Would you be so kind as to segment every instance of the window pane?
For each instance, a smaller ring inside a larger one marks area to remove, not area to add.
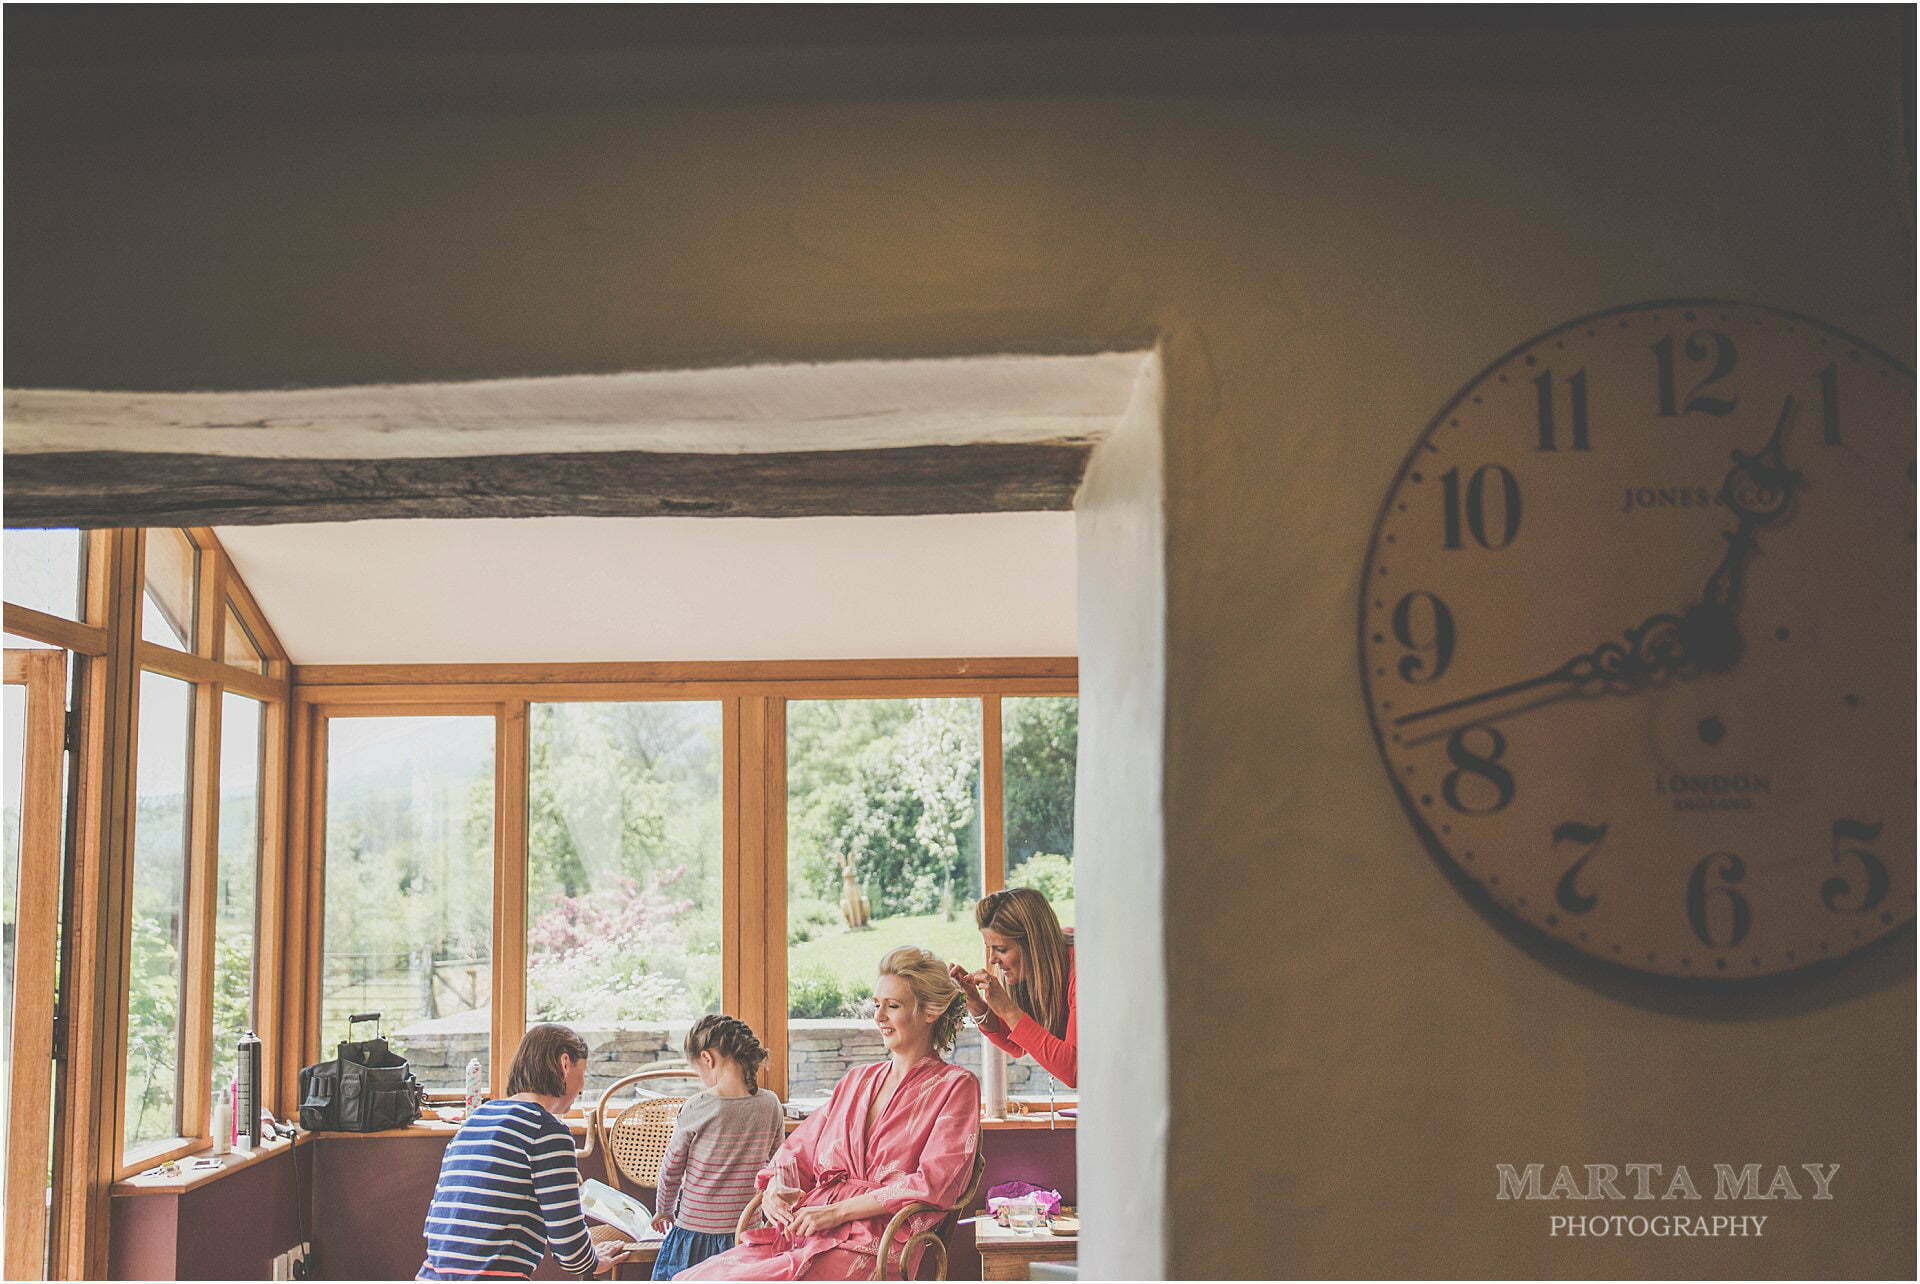
[[[487,717],[367,717],[329,720],[321,1042],[328,1047],[345,1035],[348,1014],[378,1010],[396,1049],[414,1059],[414,1073],[429,1090],[460,1090],[469,1056],[488,1066],[490,998],[495,723]]]
[[[263,674],[265,667],[259,650],[236,612],[229,606],[224,613],[224,663]]]
[[[681,1059],[682,1023],[720,1009],[722,889],[721,709],[718,703],[595,703],[531,705],[529,775],[528,1019],[579,1025],[595,1049],[613,1052],[611,1061],[595,1060],[590,1092],[652,1062]]]
[[[163,527],[146,530],[145,559],[145,583],[142,637],[147,641],[183,651],[193,650],[193,623],[195,614],[197,550],[183,532]]]
[[[187,852],[187,794],[193,692],[189,683],[145,671],[140,675],[135,790],[133,897],[129,962],[128,1047],[124,1143],[129,1155],[144,1143],[182,1135],[178,1115],[182,930]]]
[[[1077,697],[1021,697],[1002,700],[1007,886],[1029,886],[1047,896],[1065,928],[1074,926],[1073,850],[1075,778],[1077,747]]]
[[[883,1056],[877,1032],[862,1014],[881,956],[898,945],[920,945],[951,961],[973,960],[981,951],[971,906],[981,893],[980,816],[980,704],[970,699],[798,701],[788,703],[789,1096],[822,1096],[850,1066]]]
[[[15,529],[4,533],[4,601],[70,619],[83,619],[82,595],[85,557],[85,533],[77,530]]]
[[[214,972],[212,1084],[216,1099],[237,1074],[237,1040],[255,1024],[253,1007],[259,849],[259,789],[262,755],[262,707],[258,701],[232,693],[222,694],[221,765]]]
[[[1073,871],[1074,794],[1077,748],[1077,697],[1011,697],[1002,699],[1007,886],[1028,886],[1046,895],[1062,926],[1071,934],[1076,919]],[[1052,1077],[1026,1056],[1008,1062],[1008,1089],[1014,1095],[1074,1097],[1075,1092]]]

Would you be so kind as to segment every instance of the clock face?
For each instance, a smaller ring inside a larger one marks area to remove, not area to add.
[[[1909,923],[1915,914],[1914,673],[1915,391],[1913,375],[1873,347],[1818,322],[1755,305],[1685,299],[1580,318],[1519,347],[1466,387],[1417,439],[1384,503],[1365,562],[1358,631],[1364,691],[1384,764],[1416,825],[1504,910],[1565,944],[1624,967],[1677,977],[1747,979],[1840,958]]]

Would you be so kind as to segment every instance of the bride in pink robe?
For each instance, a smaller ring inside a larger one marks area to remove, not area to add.
[[[916,1201],[948,1207],[966,1191],[980,1137],[980,1089],[973,1074],[938,1055],[952,1046],[965,1000],[943,965],[928,951],[906,946],[885,956],[875,990],[876,1021],[890,1059],[851,1069],[835,1088],[829,1101],[790,1136],[756,1180],[766,1194],[761,1208],[769,1225],[748,1229],[737,1246],[673,1277],[678,1280],[851,1280],[871,1275],[880,1235],[895,1212]],[[914,1216],[893,1245],[941,1220],[940,1212]],[[908,1276],[895,1258],[886,1274]]]

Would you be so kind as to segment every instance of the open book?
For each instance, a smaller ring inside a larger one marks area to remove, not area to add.
[[[587,1179],[581,1185],[581,1203],[586,1216],[612,1226],[626,1234],[631,1240],[643,1242],[663,1238],[651,1226],[653,1214],[643,1202],[595,1179]]]

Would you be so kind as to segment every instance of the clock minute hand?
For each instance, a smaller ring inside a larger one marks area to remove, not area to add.
[[[1660,613],[1623,632],[1623,641],[1610,641],[1570,659],[1552,671],[1401,716],[1393,724],[1404,726],[1546,686],[1559,685],[1568,689],[1562,694],[1586,697],[1636,692],[1686,670],[1724,672],[1733,668],[1743,649],[1735,615],[1743,597],[1745,564],[1757,546],[1756,531],[1786,519],[1802,479],[1784,463],[1784,441],[1797,409],[1792,395],[1786,396],[1771,437],[1758,452],[1732,451],[1734,465],[1725,478],[1719,496],[1738,515],[1738,528],[1724,535],[1730,547],[1708,579],[1701,600],[1680,614]]]
[[[1400,716],[1392,725],[1404,726],[1504,698],[1539,687],[1557,685],[1567,687],[1565,694],[1589,697],[1605,694],[1624,694],[1644,689],[1693,664],[1692,648],[1710,640],[1692,636],[1699,632],[1692,611],[1683,616],[1661,612],[1624,631],[1620,640],[1611,640],[1573,657],[1551,671]]]

